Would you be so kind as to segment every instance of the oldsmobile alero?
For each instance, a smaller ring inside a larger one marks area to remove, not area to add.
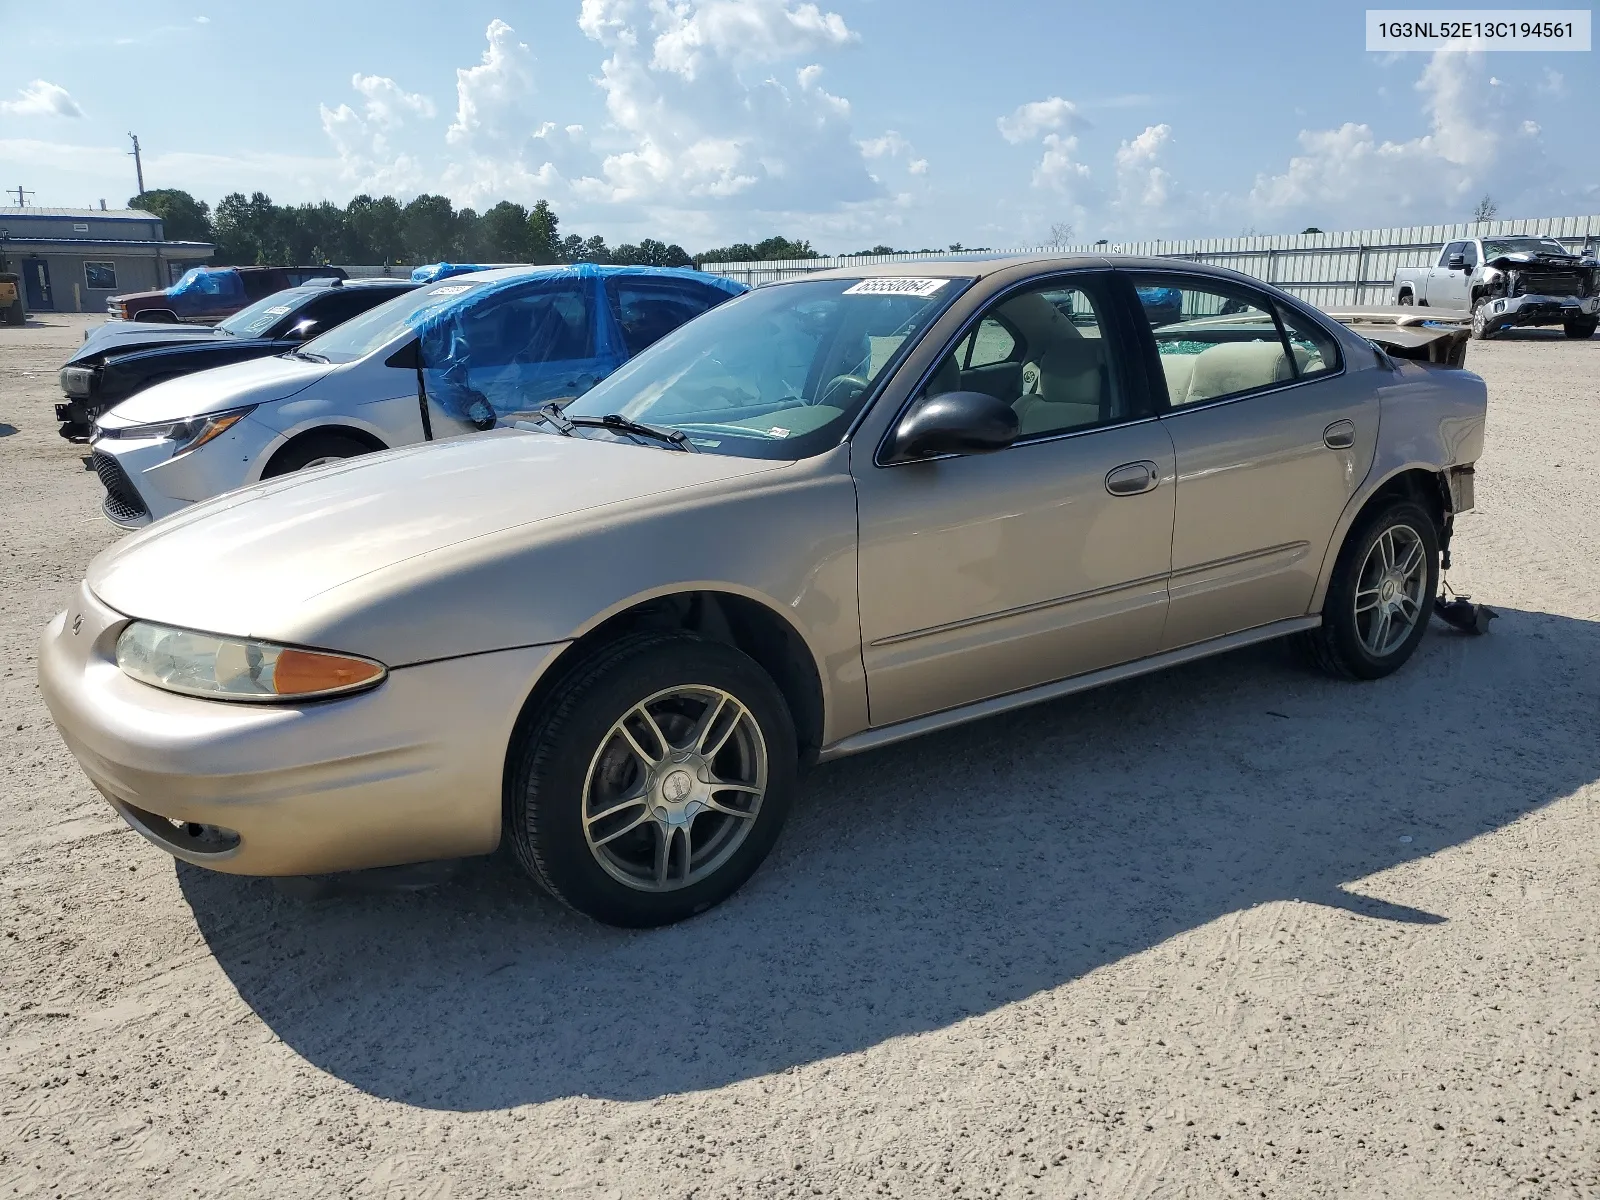
[[[1036,258],[903,263],[827,272],[753,290],[681,326],[578,399],[523,414],[512,428],[341,462],[234,492],[168,517],[103,553],[43,639],[40,681],[61,733],[88,775],[133,828],[177,858],[229,873],[299,875],[489,853],[505,838],[529,875],[570,907],[610,923],[653,926],[697,913],[737,890],[772,847],[806,765],[1266,639],[1290,636],[1326,671],[1371,680],[1400,668],[1422,639],[1456,515],[1472,505],[1472,468],[1484,445],[1485,385],[1457,364],[1412,362],[1432,334],[1413,329],[1389,351],[1284,293],[1230,272],[1156,259]]]

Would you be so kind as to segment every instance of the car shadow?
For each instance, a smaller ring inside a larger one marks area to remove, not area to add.
[[[1307,672],[1280,645],[1258,647],[817,768],[773,857],[738,896],[704,916],[665,930],[626,933],[579,919],[533,891],[501,857],[474,861],[452,882],[421,893],[349,895],[311,905],[280,896],[269,883],[177,865],[179,882],[217,962],[269,1029],[314,1065],[373,1095],[436,1109],[483,1110],[576,1095],[637,1099],[722,1085],[948,1025],[1049,989],[1227,914],[1271,901],[1298,900],[1426,929],[1451,917],[1410,907],[1367,876],[1496,830],[1600,777],[1600,743],[1592,724],[1600,687],[1600,624],[1536,612],[1504,611],[1487,637],[1459,636],[1435,622],[1416,659],[1394,678],[1371,684],[1338,683]]]
[[[12,436],[18,432],[17,427],[0,421],[0,437]]]

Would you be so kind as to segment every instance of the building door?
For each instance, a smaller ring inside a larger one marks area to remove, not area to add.
[[[32,257],[22,260],[22,274],[25,286],[27,306],[30,311],[55,311],[47,262],[41,258]]]

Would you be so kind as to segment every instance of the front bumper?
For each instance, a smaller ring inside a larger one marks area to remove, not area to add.
[[[139,528],[197,502],[254,483],[261,463],[280,437],[277,431],[247,416],[216,438],[193,450],[174,455],[174,443],[164,438],[133,439],[109,437],[92,439],[92,462],[108,492],[101,510],[110,522],[124,528]]]
[[[1566,321],[1600,314],[1600,297],[1549,296],[1536,294],[1528,294],[1514,297],[1503,297],[1486,301],[1491,319],[1500,327],[1547,325],[1560,324]]]
[[[501,828],[503,766],[514,723],[527,694],[562,645],[522,648],[394,669],[378,688],[357,695],[301,705],[249,705],[175,695],[131,680],[114,663],[115,641],[127,621],[82,585],[71,606],[47,627],[40,650],[39,683],[61,736],[91,781],[135,830],[178,859],[224,872],[251,875],[314,874],[488,853],[497,846]]]

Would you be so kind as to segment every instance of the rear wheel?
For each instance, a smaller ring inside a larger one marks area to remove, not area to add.
[[[359,456],[373,451],[373,446],[347,434],[331,432],[319,432],[302,436],[281,449],[273,456],[263,474],[263,479],[273,478],[332,462]]]
[[[1414,305],[1414,294],[1410,291],[1404,291],[1399,295],[1397,303],[1402,306],[1410,306]]]
[[[1586,318],[1580,318],[1564,322],[1563,329],[1566,337],[1573,339],[1586,340],[1592,337],[1600,326],[1600,317],[1591,316]]]
[[[1414,501],[1397,499],[1363,517],[1348,535],[1337,559],[1324,604],[1322,626],[1302,635],[1302,646],[1316,666],[1335,677],[1374,680],[1394,672],[1410,658],[1425,633],[1438,585],[1439,536],[1431,514]]]
[[[519,865],[562,903],[599,921],[629,927],[660,926],[700,913],[730,896],[752,875],[773,846],[796,791],[797,752],[793,723],[781,694],[762,668],[736,648],[686,633],[632,635],[602,649],[568,673],[552,694],[520,723],[509,753],[505,824]]]

